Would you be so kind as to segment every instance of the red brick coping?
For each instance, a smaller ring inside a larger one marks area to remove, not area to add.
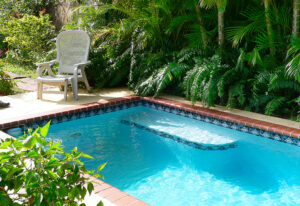
[[[90,180],[96,183],[93,183],[94,186],[94,190],[93,192],[97,195],[109,201],[117,206],[150,206],[150,205],[126,193],[102,181],[97,178],[94,177],[89,175]]]
[[[113,105],[132,102],[133,101],[142,100],[167,106],[182,110],[193,113],[227,121],[259,129],[300,139],[300,129],[292,128],[276,124],[237,115],[219,111],[198,106],[194,106],[176,101],[161,98],[157,98],[134,96],[128,96],[109,100],[101,100],[97,102],[74,106],[53,111],[42,113],[38,115],[25,116],[20,118],[6,120],[2,123],[0,123],[0,129],[6,129],[16,127],[23,124],[31,122],[35,122],[40,120],[44,120],[73,113],[82,112]],[[95,188],[94,193],[102,197],[119,206],[146,206],[147,204],[140,200],[123,192],[116,188],[96,178],[91,177],[92,180],[101,184],[94,184]],[[0,130],[0,137],[8,137],[8,135]]]

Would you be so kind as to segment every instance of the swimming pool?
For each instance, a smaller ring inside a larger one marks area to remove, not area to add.
[[[280,205],[295,205],[300,204],[300,147],[272,140],[198,120],[143,106],[139,106],[126,109],[55,124],[51,125],[49,137],[57,141],[62,141],[67,150],[76,146],[82,151],[95,157],[95,160],[85,160],[86,167],[95,170],[95,166],[104,161],[108,163],[103,172],[106,182],[152,205]],[[200,137],[223,138],[232,140],[234,147],[216,148],[210,144],[205,144],[198,148],[193,144],[189,144],[195,136]]]

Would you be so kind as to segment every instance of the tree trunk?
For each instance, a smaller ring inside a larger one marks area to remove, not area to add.
[[[224,11],[220,11],[218,8],[218,43],[221,50],[221,52],[222,52],[224,44]]]
[[[53,22],[57,31],[58,31],[66,24],[68,24],[72,22],[72,17],[71,12],[73,8],[79,5],[77,2],[74,2],[70,0],[61,0],[63,1],[59,1],[57,5],[53,4],[51,5],[50,12],[49,12],[53,19]]]
[[[270,7],[269,2],[271,0],[264,0],[265,14],[265,16],[267,31],[269,39],[270,47],[271,45],[270,49],[270,53],[273,57],[275,54],[275,49],[272,45],[274,41],[273,37],[273,33],[271,21],[270,11]]]
[[[292,33],[293,37],[297,38],[298,36],[298,23],[299,7],[299,0],[293,0],[293,24]]]
[[[197,2],[195,9],[196,9],[197,20],[198,19],[200,27],[200,31],[202,40],[203,48],[206,49],[208,44],[208,41],[206,32],[204,27],[203,24],[201,13],[200,7],[199,6]]]

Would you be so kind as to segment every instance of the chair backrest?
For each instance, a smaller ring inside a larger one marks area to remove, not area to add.
[[[73,73],[74,68],[74,64],[85,62],[88,60],[88,56],[90,43],[90,38],[88,34],[86,32],[78,30],[67,30],[69,31],[64,31],[60,33],[57,37],[56,43],[57,45],[57,59],[59,62],[59,73]]]

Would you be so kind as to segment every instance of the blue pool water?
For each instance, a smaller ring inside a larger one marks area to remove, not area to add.
[[[300,205],[300,148],[298,147],[211,124],[142,106],[138,106],[124,110],[52,125],[50,128],[49,137],[57,141],[61,141],[66,149],[70,150],[76,146],[81,151],[92,156],[96,159],[88,159],[84,161],[88,169],[94,169],[103,162],[107,162],[107,166],[102,171],[106,182],[154,206],[213,205]],[[230,139],[236,141],[236,147],[223,150],[201,150],[175,141],[171,139],[162,137],[152,132],[122,123],[122,120],[129,120],[144,124],[146,126],[163,128],[165,132],[177,133],[188,138],[198,136],[212,137],[216,136]]]

